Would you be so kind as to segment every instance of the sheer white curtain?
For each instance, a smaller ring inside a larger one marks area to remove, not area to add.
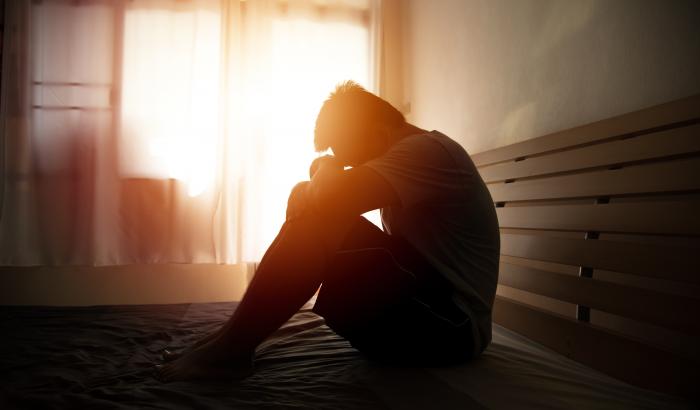
[[[0,121],[3,170],[0,201],[0,265],[86,264],[91,265],[162,262],[206,262],[229,263],[258,260],[282,224],[288,192],[297,181],[307,178],[307,166],[313,158],[313,122],[322,102],[337,82],[350,78],[376,90],[377,2],[369,0],[305,1],[187,1],[179,0],[91,1],[46,0],[31,2],[7,2]]]

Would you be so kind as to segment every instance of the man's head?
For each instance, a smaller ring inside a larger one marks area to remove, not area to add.
[[[389,139],[391,130],[402,127],[405,123],[404,116],[389,103],[367,91],[363,87],[352,81],[347,81],[338,85],[335,90],[324,103],[318,115],[316,122],[314,141],[316,150],[320,152],[330,148],[338,159],[346,165],[355,166],[363,163],[384,153],[390,144]]]

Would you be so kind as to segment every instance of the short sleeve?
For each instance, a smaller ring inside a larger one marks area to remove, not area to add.
[[[386,179],[398,195],[402,208],[407,208],[422,204],[448,201],[461,197],[465,189],[465,171],[456,164],[454,159],[443,146],[428,135],[422,134],[404,138],[396,143],[383,155],[369,161],[363,165],[372,169]]]

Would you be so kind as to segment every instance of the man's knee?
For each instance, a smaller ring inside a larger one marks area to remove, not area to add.
[[[301,235],[311,240],[315,240],[329,252],[332,253],[340,249],[345,241],[350,232],[354,231],[354,227],[362,223],[363,218],[359,216],[344,218],[339,218],[313,210],[306,210],[305,212],[285,222],[288,230],[296,231]]]
[[[299,195],[302,191],[306,191],[307,187],[310,182],[311,181],[300,181],[292,188],[290,192],[289,199],[290,200],[294,197]]]
[[[309,181],[303,181],[296,184],[292,189],[288,198],[286,214],[286,219],[289,220],[296,219],[307,211],[309,207],[308,204],[308,191]]]

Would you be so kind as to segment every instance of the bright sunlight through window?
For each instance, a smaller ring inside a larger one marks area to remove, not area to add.
[[[249,9],[236,25],[229,27],[221,23],[221,12],[215,8],[168,9],[136,8],[127,9],[124,26],[121,127],[119,143],[121,174],[128,177],[178,180],[192,198],[232,187],[217,184],[236,184],[237,206],[245,210],[244,223],[257,226],[255,233],[246,234],[246,241],[264,244],[271,242],[284,220],[287,197],[295,183],[308,178],[308,166],[316,155],[313,148],[313,134],[316,116],[324,100],[339,82],[351,79],[370,89],[370,34],[367,4],[336,2],[338,9],[309,2],[304,9],[292,12],[280,1],[261,17],[259,9]],[[246,3],[246,7],[258,7],[264,3]],[[378,211],[369,218],[378,224]]]
[[[185,183],[191,196],[198,195],[211,186],[215,177],[217,138],[221,135],[219,127],[221,77],[232,73],[221,73],[221,44],[220,15],[210,11],[175,12],[167,10],[135,10],[127,11],[124,33],[121,152],[123,174],[155,178],[174,178]],[[285,202],[289,187],[307,176],[308,165],[314,157],[312,139],[315,118],[323,101],[340,81],[352,79],[365,86],[369,86],[369,35],[367,26],[333,20],[316,21],[300,17],[280,17],[273,20],[266,49],[261,49],[257,60],[262,66],[258,73],[247,73],[245,84],[244,119],[261,125],[266,140],[265,165],[259,183],[276,185],[269,198],[272,203]]]
[[[196,10],[183,12],[161,9],[136,9],[126,12],[124,30],[122,89],[121,154],[122,173],[131,176],[165,179],[172,178],[186,183],[190,195],[195,196],[203,192],[212,182],[215,174],[219,108],[220,66],[220,16],[210,10]]]

